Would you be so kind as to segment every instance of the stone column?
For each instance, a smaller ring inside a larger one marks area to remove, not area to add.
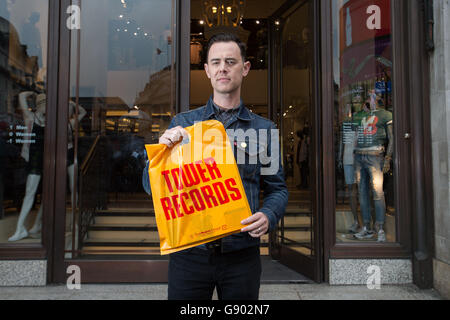
[[[434,286],[445,298],[450,298],[450,176],[449,172],[450,154],[450,42],[450,0],[434,1],[434,20],[435,50],[430,56],[430,92],[432,140],[433,175],[434,203],[435,238],[435,256],[433,262]]]

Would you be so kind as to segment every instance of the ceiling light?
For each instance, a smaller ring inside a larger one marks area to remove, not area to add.
[[[241,22],[242,18],[244,14],[245,4],[245,0],[203,0],[202,12],[203,22],[209,27],[217,27],[221,26],[237,28]]]

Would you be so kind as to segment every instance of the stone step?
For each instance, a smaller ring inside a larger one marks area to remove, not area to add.
[[[149,214],[135,216],[132,212],[128,214],[105,214],[97,215],[94,220],[94,226],[101,225],[121,226],[138,225],[136,226],[143,225],[156,226],[156,216]],[[309,216],[299,215],[288,215],[283,218],[285,227],[300,227],[304,228],[310,226],[311,219]]]

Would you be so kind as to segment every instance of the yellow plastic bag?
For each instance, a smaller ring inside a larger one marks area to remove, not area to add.
[[[189,136],[189,141],[184,140],[171,148],[162,144],[146,145],[149,162],[149,175],[153,201],[160,240],[160,249],[162,255],[179,251],[212,241],[240,231],[243,226],[240,222],[250,216],[251,212],[229,140],[223,125],[214,119],[197,123],[193,126],[185,128]]]

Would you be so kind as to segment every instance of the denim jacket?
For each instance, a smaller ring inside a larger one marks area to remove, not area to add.
[[[237,161],[238,168],[252,213],[261,212],[267,216],[269,221],[269,231],[274,230],[278,222],[284,214],[288,199],[288,193],[282,168],[278,136],[272,138],[270,134],[276,127],[273,122],[250,112],[241,102],[238,110],[224,125],[234,150],[235,158],[245,157],[245,164],[239,164],[243,161]],[[211,97],[206,105],[197,109],[177,114],[170,123],[169,129],[178,126],[184,127],[192,126],[195,122],[215,119],[215,108]],[[222,239],[222,252],[228,252],[238,250],[253,246],[257,246],[260,242],[259,238],[252,238],[247,232],[230,235]],[[267,138],[262,138],[258,135],[259,139],[254,139],[254,135],[246,136],[240,134],[230,135],[230,131],[239,130],[255,129],[251,132],[266,132]],[[148,161],[143,173],[143,187],[147,193],[151,195],[148,172]],[[263,188],[263,201],[260,206],[260,192]],[[263,170],[269,170],[265,174],[261,174]],[[273,140],[278,145],[271,145]],[[266,157],[261,157],[262,152]]]

